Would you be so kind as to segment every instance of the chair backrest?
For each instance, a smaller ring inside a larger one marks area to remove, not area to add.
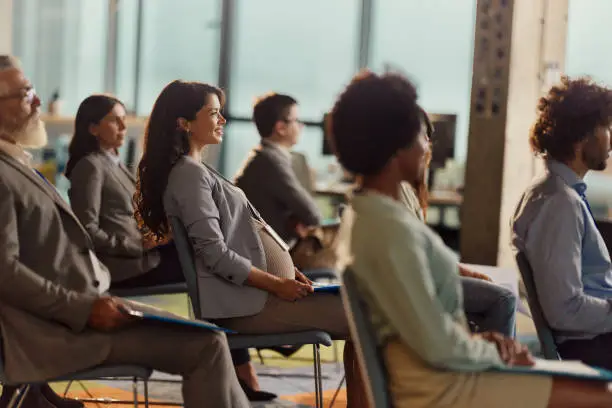
[[[368,379],[366,386],[367,392],[370,399],[370,406],[380,408],[391,407],[387,382],[387,375],[385,366],[381,351],[378,346],[374,329],[368,317],[368,310],[367,306],[360,296],[357,287],[355,276],[351,269],[347,268],[342,276],[343,283],[341,292],[347,315],[349,319],[349,324],[353,341],[357,346],[358,357]]]
[[[187,231],[180,219],[173,217],[169,217],[169,219],[172,230],[175,245],[177,250],[182,271],[184,276],[192,306],[194,315],[196,318],[200,318],[201,314],[197,276],[194,254],[188,235]]]
[[[544,358],[554,360],[561,360],[558,352],[553,333],[542,311],[537,292],[533,275],[533,271],[525,254],[519,251],[516,255],[516,262],[523,280],[527,294],[527,298],[529,306],[541,346]]]

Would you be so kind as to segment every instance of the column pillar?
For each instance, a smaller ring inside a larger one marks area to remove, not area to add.
[[[490,265],[515,266],[510,247],[510,219],[518,199],[536,173],[536,161],[529,148],[528,135],[535,118],[538,99],[553,83],[557,82],[564,67],[567,25],[568,0],[478,0],[477,4],[470,118],[460,245],[462,261]]]

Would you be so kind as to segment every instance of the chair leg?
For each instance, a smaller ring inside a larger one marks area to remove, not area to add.
[[[339,363],[339,349],[338,342],[336,341],[334,341],[332,346],[333,348],[334,361],[335,363]]]
[[[262,354],[260,349],[258,348],[257,347],[256,351],[261,364],[264,365],[265,365],[265,362]]]
[[[83,381],[79,381],[77,380],[78,383],[88,396],[89,398],[94,399],[95,399],[95,396],[92,394],[84,383]]]
[[[146,378],[144,378],[144,398],[145,408],[149,408],[149,400],[148,383],[148,379]]]
[[[73,383],[73,380],[69,380],[71,381],[68,381],[67,385],[63,394],[63,397],[67,397],[67,395]]]
[[[323,408],[323,400],[322,377],[322,372],[320,354],[320,344],[313,344],[314,364],[315,393],[316,405],[314,405],[318,408]]]
[[[137,383],[138,379],[134,377],[133,380],[132,385],[134,401],[134,407],[137,408],[139,404],[138,392]]]
[[[21,408],[22,405],[31,387],[30,385],[23,385],[25,386],[20,386],[13,395],[7,407],[8,408]]]
[[[313,344],[313,364],[314,370],[315,392],[315,407],[319,407],[318,403],[319,401],[319,392],[318,371],[318,367],[316,357],[317,356],[316,349],[317,344]]]
[[[189,295],[186,295],[187,305],[188,313],[188,317],[191,319],[195,319],[192,303],[190,299]]]
[[[346,373],[345,373],[342,378],[340,382],[337,387],[333,397],[330,403],[329,408],[332,408],[335,402],[343,384],[344,384],[346,377]]]

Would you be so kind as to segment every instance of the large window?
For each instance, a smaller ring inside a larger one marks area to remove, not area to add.
[[[612,48],[612,28],[609,23],[609,18],[612,13],[612,2],[605,0],[571,0],[569,4],[568,21],[568,32],[566,52],[566,73],[571,76],[584,75],[589,75],[608,84],[612,84],[612,55],[606,51]]]
[[[467,137],[469,116],[476,0],[446,0],[404,1],[377,1],[374,8],[371,54],[371,66],[378,71],[390,69],[405,73],[417,84],[420,102],[427,111],[434,113],[457,115],[457,125],[455,145],[455,156],[461,160],[465,159],[467,148]]]
[[[605,0],[573,0],[569,2],[567,43],[566,54],[566,73],[570,76],[580,76],[587,75],[608,86],[612,86],[612,56],[608,52],[612,47],[612,28],[609,23],[609,17],[612,12],[612,2]],[[595,172],[590,172],[588,176],[589,188],[587,192],[594,213],[609,216],[612,208],[612,187],[610,181],[612,170],[610,161],[605,173]]]
[[[253,104],[257,97],[269,92],[289,93],[299,101],[301,118],[310,121],[322,121],[323,114],[329,110],[336,96],[357,70],[358,56],[359,22],[361,10],[361,0],[320,0],[298,1],[274,0],[237,0],[230,69],[229,116],[245,120],[251,117]],[[251,148],[259,142],[254,126],[238,126],[228,133],[225,158],[225,172],[231,176],[244,160],[242,152]],[[306,128],[297,149],[306,154],[315,168],[330,159],[321,157],[322,133],[320,127]]]
[[[254,124],[240,121],[234,121],[229,123],[225,132],[226,136],[223,142],[223,148],[225,151],[225,158],[226,164],[224,170],[225,175],[232,179],[236,176],[237,171],[242,167],[251,149],[259,144],[260,140]],[[313,126],[304,128],[300,139],[294,150],[299,152],[308,153],[309,165],[319,171],[322,177],[327,170],[327,164],[334,159],[330,157],[325,157],[321,155],[323,138],[321,129]]]
[[[138,50],[139,32],[138,34],[139,18],[138,0],[120,0],[117,11],[116,32],[116,39],[115,78],[114,80],[115,94],[119,99],[123,101],[129,111],[134,114],[137,95],[137,74],[139,55]]]
[[[231,177],[244,159],[243,154],[258,143],[257,133],[249,122],[255,98],[272,91],[290,94],[299,101],[302,119],[310,123],[296,149],[307,155],[310,163],[323,178],[334,157],[322,155],[322,131],[318,125],[338,94],[363,63],[379,72],[389,69],[400,69],[418,83],[422,105],[431,112],[457,114],[456,155],[461,161],[465,156],[468,123],[475,0],[392,0],[378,1],[356,0],[94,0],[20,0],[14,2],[14,48],[45,101],[58,89],[64,104],[63,115],[74,115],[81,100],[92,92],[112,92],[125,102],[129,110],[138,115],[147,116],[158,94],[167,83],[177,78],[214,83],[227,88],[229,99],[226,113],[231,122],[221,157],[224,172]],[[362,51],[369,50],[369,62]]]
[[[21,59],[26,73],[35,85],[45,106],[54,93],[58,91],[62,104],[61,114],[73,115],[82,99],[92,93],[104,91],[104,79],[106,63],[106,48],[108,13],[108,3],[100,0],[71,0],[57,1],[35,0],[20,0],[14,2],[14,26],[13,47],[17,56]]]
[[[137,114],[148,115],[157,96],[165,85],[175,79],[193,80],[217,84],[219,68],[219,42],[221,6],[221,0],[156,0],[143,2],[141,33],[140,63]]]
[[[298,1],[274,0],[238,0],[237,5],[230,82],[232,99],[230,103],[233,115],[250,117],[253,103],[256,97],[270,91],[293,94],[300,102],[303,119],[321,120],[337,93],[356,71],[359,30],[360,0],[320,0]]]

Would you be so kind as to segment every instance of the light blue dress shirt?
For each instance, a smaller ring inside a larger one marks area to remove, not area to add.
[[[586,185],[582,179],[565,164],[548,159],[546,175],[534,182],[523,195],[513,218],[512,233],[512,243],[515,249],[525,253],[533,270],[535,285],[544,315],[555,334],[558,343],[570,339],[589,339],[603,333],[612,332],[612,266],[606,245],[597,228],[584,196]]]

